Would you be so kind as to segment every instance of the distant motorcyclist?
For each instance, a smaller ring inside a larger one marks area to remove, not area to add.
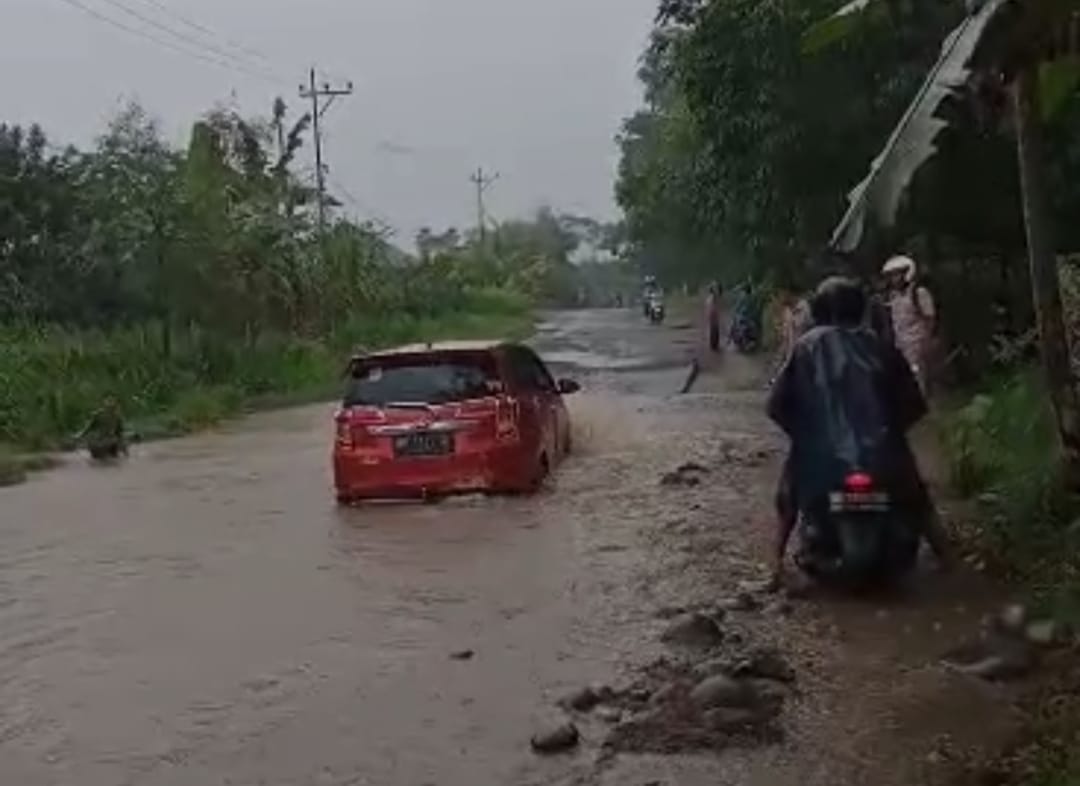
[[[774,584],[780,584],[789,539],[799,520],[799,514],[829,491],[823,470],[854,454],[870,454],[887,465],[906,507],[915,512],[911,520],[944,564],[951,562],[950,548],[906,437],[907,431],[927,413],[927,404],[907,362],[897,349],[864,326],[867,301],[862,289],[849,279],[829,278],[819,286],[810,304],[816,326],[797,340],[771,392],[767,412],[790,438],[790,451],[782,471],[776,499],[778,524],[772,562]]]
[[[763,316],[759,294],[755,289],[750,281],[738,288],[735,304],[732,311],[732,317],[729,334],[730,341],[739,351],[747,352],[755,350],[759,345],[761,340]]]
[[[655,276],[651,275],[644,276],[641,294],[641,300],[644,314],[648,317],[648,310],[652,300],[660,295],[660,288]]]
[[[84,428],[80,431],[76,438],[78,442],[85,444],[92,458],[96,460],[115,459],[128,454],[128,448],[124,421],[117,400],[109,395],[91,416]]]

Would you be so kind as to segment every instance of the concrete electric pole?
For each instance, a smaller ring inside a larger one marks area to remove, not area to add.
[[[498,172],[490,175],[485,174],[483,168],[478,168],[476,172],[469,178],[476,188],[477,210],[477,224],[481,249],[486,248],[486,212],[484,200],[485,193],[499,177]]]
[[[329,82],[324,82],[321,86],[317,84],[316,69],[312,68],[309,75],[309,86],[300,86],[300,96],[313,102],[311,111],[316,161],[316,173],[318,224],[319,235],[321,240],[325,229],[326,218],[325,185],[326,170],[323,161],[321,126],[322,117],[332,104],[336,98],[353,94],[353,83],[348,81],[344,87],[332,87]]]

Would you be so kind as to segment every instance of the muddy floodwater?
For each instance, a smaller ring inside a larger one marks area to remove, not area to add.
[[[558,715],[555,700],[582,685],[617,682],[666,651],[657,636],[661,606],[711,597],[762,574],[760,557],[778,443],[760,415],[760,382],[733,358],[731,376],[713,392],[678,397],[698,336],[688,325],[646,326],[634,310],[553,314],[533,342],[559,375],[579,378],[586,390],[572,400],[576,453],[558,470],[553,486],[535,499],[462,499],[439,504],[336,508],[328,477],[332,405],[262,414],[202,436],[139,447],[131,461],[114,469],[91,468],[77,459],[20,487],[0,491],[0,784],[15,786],[133,786],[298,785],[461,786],[575,783],[855,783],[867,758],[886,755],[866,725],[881,709],[865,701],[837,720],[847,698],[822,663],[845,662],[890,701],[889,658],[925,661],[942,626],[966,626],[979,610],[964,587],[928,613],[916,603],[898,610],[815,609],[758,625],[803,653],[794,659],[820,690],[792,706],[786,744],[700,756],[606,758],[597,751],[605,730],[581,720],[585,742],[578,754],[541,759],[529,747],[530,734]],[[657,482],[664,472],[690,458],[714,468],[702,488],[671,492]],[[840,724],[842,739],[834,751],[821,744],[821,716]],[[911,701],[916,725],[943,722],[933,705]],[[899,745],[921,762],[932,728]],[[856,631],[858,651],[844,648],[847,623]],[[982,700],[959,689],[965,713]],[[938,695],[934,674],[916,673]]]
[[[512,783],[542,771],[526,744],[546,695],[608,673],[619,652],[621,610],[604,582],[605,534],[596,522],[622,484],[620,462],[590,457],[590,445],[609,429],[615,452],[629,447],[639,414],[605,372],[665,360],[671,370],[645,372],[633,383],[663,392],[676,388],[683,360],[624,313],[573,316],[585,325],[577,332],[563,319],[543,332],[537,344],[554,355],[556,371],[579,376],[591,389],[575,403],[582,453],[563,468],[556,488],[532,500],[458,500],[438,506],[391,506],[339,511],[330,493],[328,468],[332,405],[255,416],[217,433],[142,447],[126,466],[96,469],[77,461],[0,495],[0,782],[10,784],[334,784]],[[624,342],[624,328],[640,329],[658,357]],[[595,347],[576,348],[567,335],[607,337]],[[476,652],[469,662],[448,657],[463,648]]]

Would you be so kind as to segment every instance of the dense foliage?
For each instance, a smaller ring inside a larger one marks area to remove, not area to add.
[[[646,90],[646,106],[624,125],[618,193],[637,260],[674,282],[753,276],[806,286],[822,272],[814,263],[846,207],[847,192],[861,179],[938,56],[944,35],[966,14],[962,1],[898,3],[887,21],[865,26],[857,35],[820,51],[806,52],[804,36],[813,23],[837,10],[834,0],[783,0],[761,3],[750,0],[667,0],[662,6],[640,73]],[[919,173],[894,233],[874,238],[859,263],[865,273],[886,253],[903,247],[915,252],[946,292],[972,273],[989,304],[997,297],[1016,300],[1017,320],[1026,320],[1023,236],[1014,144],[986,103],[961,97],[946,109],[954,124],[938,141],[943,152]],[[1078,173],[1080,103],[1073,97],[1048,130],[1054,162],[1051,187],[1062,249],[1072,248],[1080,239],[1072,219],[1080,192]],[[962,263],[980,259],[992,263],[960,271]],[[990,309],[978,319],[989,325]]]

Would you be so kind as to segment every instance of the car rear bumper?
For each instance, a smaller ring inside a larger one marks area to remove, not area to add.
[[[335,486],[338,498],[343,501],[357,501],[369,499],[418,499],[459,494],[526,491],[536,471],[528,457],[520,447],[496,447],[484,452],[446,457],[391,459],[369,456],[341,449],[335,451],[333,459]]]

